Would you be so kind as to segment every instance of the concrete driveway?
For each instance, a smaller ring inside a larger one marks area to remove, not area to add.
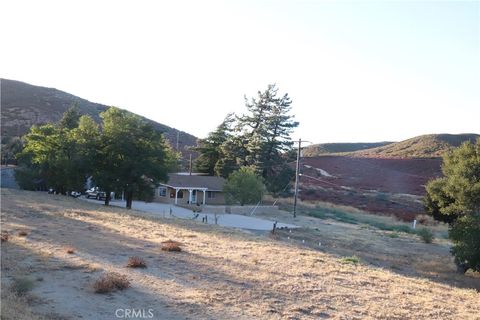
[[[216,224],[227,227],[240,228],[242,229],[263,231],[272,230],[274,221],[249,216],[233,214],[215,214],[206,212],[196,213],[187,209],[173,205],[158,203],[149,203],[138,201],[133,201],[132,205],[132,209],[147,212],[157,216],[166,217],[164,218],[175,217],[185,219],[193,219],[210,224]],[[125,201],[115,200],[110,202],[111,205],[122,207],[125,207]],[[277,223],[277,228],[296,228],[297,226],[291,224]],[[86,199],[83,195],[80,199],[95,203],[102,203],[102,201],[91,199]]]

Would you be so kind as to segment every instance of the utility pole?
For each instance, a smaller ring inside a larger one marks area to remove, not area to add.
[[[189,163],[189,174],[191,177],[192,173],[192,154],[190,154]]]
[[[180,135],[179,131],[177,131],[176,146],[176,150],[178,153],[179,149],[179,133]]]
[[[299,176],[300,164],[301,144],[301,139],[299,139],[298,144],[297,160],[296,165],[295,185],[294,199],[293,216],[295,219],[296,217],[296,213],[297,201],[299,185]]]

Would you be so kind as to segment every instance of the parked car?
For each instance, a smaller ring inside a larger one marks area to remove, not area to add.
[[[106,193],[102,191],[100,191],[98,187],[94,187],[96,188],[92,188],[86,191],[86,198],[94,198],[98,200],[105,200],[106,198]]]
[[[76,191],[71,191],[70,196],[74,197],[75,198],[79,197],[81,194],[80,192]]]

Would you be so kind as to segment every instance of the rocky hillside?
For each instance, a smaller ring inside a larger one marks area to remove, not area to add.
[[[32,125],[39,125],[58,121],[66,110],[74,104],[76,104],[82,114],[88,114],[98,121],[100,120],[99,114],[107,109],[109,106],[91,102],[68,93],[52,88],[31,85],[23,82],[5,79],[0,79],[1,95],[1,129],[2,137],[16,137],[24,135]],[[165,136],[172,146],[176,147],[177,137],[177,133],[179,138],[179,150],[183,151],[188,146],[192,146],[196,145],[196,137],[187,133],[150,120],[145,118],[159,130],[164,132]]]

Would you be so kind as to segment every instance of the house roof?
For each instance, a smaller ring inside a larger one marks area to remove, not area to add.
[[[168,182],[161,184],[163,185],[175,188],[205,188],[211,191],[222,191],[225,183],[225,179],[221,177],[213,176],[189,175],[169,174],[169,178]]]

